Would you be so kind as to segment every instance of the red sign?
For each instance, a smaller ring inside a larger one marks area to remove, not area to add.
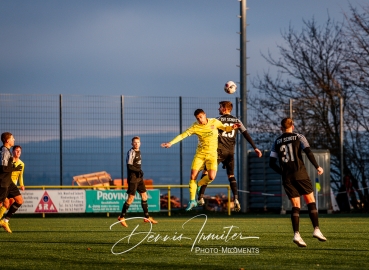
[[[56,213],[58,212],[49,195],[47,192],[48,191],[45,191],[40,201],[35,210],[36,213]]]

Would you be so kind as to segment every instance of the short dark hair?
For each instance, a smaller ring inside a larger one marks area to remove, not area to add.
[[[4,145],[9,138],[10,140],[10,138],[12,135],[13,134],[9,132],[5,132],[1,134],[1,140]]]
[[[230,111],[232,111],[233,107],[233,106],[232,102],[228,101],[223,101],[219,102],[219,104],[220,105]]]
[[[203,109],[196,109],[194,113],[194,116],[196,116],[200,114],[201,113],[205,113]]]
[[[14,145],[12,151],[17,150],[15,149],[20,148],[22,151],[22,147],[19,145]]]
[[[290,118],[285,118],[283,120],[282,118],[281,124],[281,128],[282,126],[285,130],[286,129],[290,128],[293,124],[293,120]]]
[[[138,136],[136,136],[132,138],[132,142],[136,139],[140,140],[140,137]]]

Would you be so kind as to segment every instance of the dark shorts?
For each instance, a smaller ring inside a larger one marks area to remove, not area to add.
[[[12,182],[11,183],[9,186],[10,187],[0,187],[0,202],[2,202],[6,199],[4,198],[13,198],[17,196],[21,195],[19,190],[17,186]]]
[[[218,164],[221,163],[223,164],[223,169],[226,169],[227,173],[227,175],[234,175],[234,151],[230,152],[223,149],[218,148]]]
[[[138,178],[134,175],[136,174],[131,174],[128,180],[128,185],[127,194],[131,195],[135,195],[136,193],[136,191],[140,193],[142,193],[146,192],[146,188],[142,178]]]
[[[314,191],[313,188],[312,184],[310,179],[298,180],[284,179],[283,181],[283,185],[286,193],[289,199],[298,197],[309,194]]]

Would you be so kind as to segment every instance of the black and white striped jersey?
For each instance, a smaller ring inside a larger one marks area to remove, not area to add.
[[[132,148],[127,152],[126,161],[128,174],[129,176],[131,172],[140,172],[141,170],[141,155],[140,151],[136,151]]]
[[[12,168],[13,166],[14,165],[9,163],[9,162],[12,157],[12,155],[9,149],[3,145],[0,149],[1,162],[0,171],[0,186],[3,187],[8,187],[12,181],[11,179],[12,171],[8,168]]]

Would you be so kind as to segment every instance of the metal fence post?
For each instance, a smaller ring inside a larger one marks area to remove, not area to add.
[[[121,176],[122,184],[123,186],[124,176],[124,167],[125,163],[124,156],[124,97],[122,94],[121,99],[120,105],[121,113]]]
[[[236,139],[237,139],[236,144],[237,162],[237,176],[238,182],[237,180],[238,189],[239,191],[242,187],[241,183],[240,160],[240,155],[241,151],[240,142],[242,140],[241,136],[237,136]],[[239,106],[240,98],[236,97],[236,117],[239,118],[240,118],[239,111]]]
[[[63,184],[63,137],[62,122],[63,118],[62,117],[62,96],[60,93],[59,98],[59,125],[60,135],[59,133],[60,139],[60,186],[64,185]]]
[[[183,145],[181,140],[180,145],[180,185],[183,185]],[[182,132],[182,98],[180,95],[179,100],[179,127],[180,135]],[[180,192],[180,197],[181,207],[183,204],[183,190],[181,187]],[[170,199],[168,196],[168,200]]]

